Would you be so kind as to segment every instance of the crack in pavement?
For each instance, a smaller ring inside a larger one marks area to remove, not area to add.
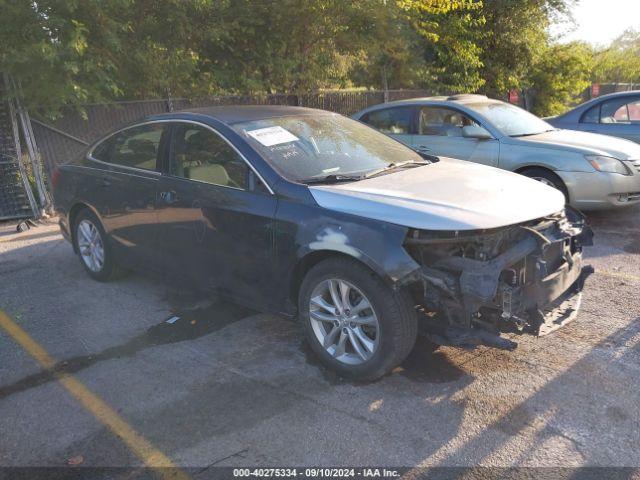
[[[242,454],[248,452],[248,447],[237,452],[231,454],[227,456],[214,461],[205,467],[199,470],[194,475],[198,475],[204,472],[213,466],[231,458],[240,457],[240,458],[244,458]]]

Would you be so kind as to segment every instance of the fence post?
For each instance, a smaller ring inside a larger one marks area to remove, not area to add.
[[[386,66],[384,63],[381,68],[382,85],[383,89],[383,95],[384,103],[387,103],[389,100],[389,94],[387,74]]]
[[[174,108],[173,103],[171,97],[171,92],[169,87],[166,88],[167,100],[166,104],[167,112],[173,112]]]

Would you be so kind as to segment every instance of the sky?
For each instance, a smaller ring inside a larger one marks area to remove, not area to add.
[[[640,31],[640,0],[580,0],[572,10],[576,25],[575,30],[560,39],[565,42],[576,40],[586,41],[594,45],[605,45],[620,35],[628,28],[634,28]],[[553,33],[566,31],[566,26],[553,28]]]

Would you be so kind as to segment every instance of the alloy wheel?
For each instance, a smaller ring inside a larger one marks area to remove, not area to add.
[[[380,332],[378,318],[370,302],[361,290],[343,279],[334,278],[323,281],[316,286],[312,292],[309,304],[309,315],[312,328],[315,335],[320,344],[330,355],[340,362],[351,365],[361,364],[369,360],[374,354],[379,346]]]
[[[558,186],[553,182],[546,178],[542,177],[530,177],[533,179],[543,184],[551,187],[558,190]]]
[[[81,257],[87,268],[93,272],[97,273],[102,270],[104,263],[104,245],[99,229],[90,221],[84,218],[78,225],[76,234],[78,246]]]

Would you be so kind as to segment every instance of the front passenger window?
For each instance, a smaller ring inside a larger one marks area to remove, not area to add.
[[[248,168],[241,156],[218,134],[204,127],[185,123],[186,124],[176,124],[173,129],[170,159],[170,173],[175,176],[187,179],[223,186],[245,189],[247,180]]]
[[[603,102],[601,106],[600,123],[622,123],[626,124],[635,123],[640,119],[640,101],[637,99],[630,100],[627,96],[622,98],[614,99]]]

